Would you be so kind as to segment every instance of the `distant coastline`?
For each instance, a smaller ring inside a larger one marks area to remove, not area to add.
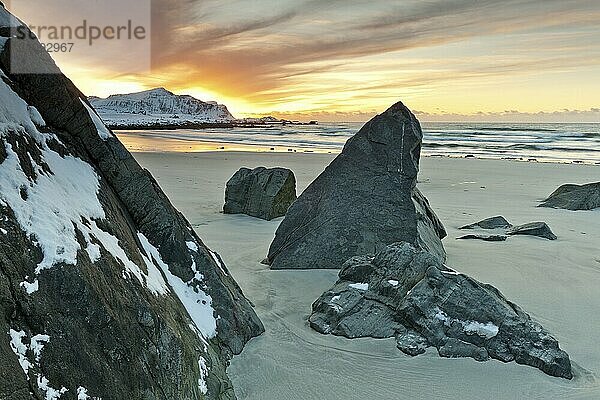
[[[106,123],[109,129],[114,130],[126,131],[147,130],[168,130],[191,129],[229,128],[267,128],[275,126],[281,126],[292,125],[296,126],[313,125],[318,125],[317,121],[304,122],[281,120],[277,122],[248,122],[244,120],[239,120],[232,122],[193,122],[187,121],[180,123],[167,123],[131,124]]]

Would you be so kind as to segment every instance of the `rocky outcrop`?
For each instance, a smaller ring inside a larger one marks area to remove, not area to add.
[[[399,241],[409,242],[428,250],[441,259],[445,259],[445,252],[441,240],[446,234],[442,224],[416,186],[422,137],[422,133],[418,119],[401,103],[397,103],[382,114],[375,117],[347,142],[342,152],[292,205],[277,231],[266,261],[274,269],[339,268],[342,263],[350,257],[379,251],[389,244]]]
[[[474,230],[478,232],[459,237],[456,239],[477,239],[487,241],[505,241],[508,236],[519,235],[523,235],[534,236],[551,240],[556,240],[557,236],[552,231],[550,227],[545,222],[533,222],[521,225],[514,226],[502,216],[498,216],[485,219],[476,223],[466,225],[458,228],[462,230]]]
[[[352,338],[365,337],[382,338],[395,337],[399,349],[405,353],[412,356],[425,352],[427,347],[435,347],[441,357],[470,357],[482,362],[491,358],[506,362],[515,362],[535,367],[550,375],[570,379],[572,375],[570,359],[557,342],[545,329],[517,306],[508,300],[494,287],[479,282],[449,268],[433,255],[408,243],[397,243],[389,246],[374,256],[360,256],[352,258],[344,264],[335,285],[314,303],[309,320],[310,326],[319,332]]]
[[[251,170],[245,167],[238,170],[227,183],[225,195],[224,214],[245,214],[267,220],[284,216],[290,206],[296,199],[296,180],[292,171],[284,168],[275,168],[269,169],[261,167]]]
[[[20,43],[19,61],[42,66],[46,74],[17,74],[11,67],[11,47],[16,44],[9,27],[21,25],[0,6],[0,70],[0,343],[0,398],[20,399],[95,397],[109,399],[231,399],[236,398],[225,370],[230,355],[239,353],[248,340],[264,331],[261,323],[218,255],[206,247],[183,216],[174,208],[148,171],[143,170],[87,103],[85,96],[60,72],[38,41]]]
[[[557,208],[572,210],[590,210],[600,208],[600,182],[581,185],[567,184],[560,187],[538,206],[540,207]]]

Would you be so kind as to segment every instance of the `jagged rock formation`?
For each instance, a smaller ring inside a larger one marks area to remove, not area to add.
[[[407,241],[430,251],[441,259],[446,259],[441,239],[447,235],[442,224],[432,210],[427,200],[416,188],[422,133],[418,119],[400,102],[367,123],[360,131],[347,142],[342,152],[302,194],[291,207],[277,231],[266,261],[274,269],[338,268],[349,257],[379,251],[387,245],[399,241]]]
[[[557,208],[571,210],[590,210],[600,208],[600,182],[582,185],[566,184],[560,187],[538,206],[540,207]]]
[[[296,199],[296,180],[292,171],[284,168],[275,168],[269,169],[261,167],[251,170],[245,167],[238,170],[227,183],[225,195],[224,214],[245,214],[267,220],[284,216],[290,206]]]
[[[163,88],[158,88],[136,93],[112,95],[107,98],[90,97],[89,102],[107,124],[112,128],[120,128],[167,125],[175,126],[193,123],[229,123],[235,120],[225,105],[221,105],[214,102],[204,102],[188,95],[177,95]]]
[[[552,231],[550,227],[545,222],[533,222],[521,225],[515,226],[510,223],[503,216],[498,216],[485,219],[478,222],[460,227],[461,230],[474,230],[479,232],[462,236],[457,239],[477,239],[487,241],[505,241],[508,236],[519,235],[524,235],[535,236],[551,240],[556,240],[557,236]]]
[[[319,332],[352,338],[364,337],[385,338],[395,336],[398,348],[405,353],[413,356],[424,352],[428,346],[436,347],[441,357],[470,357],[482,362],[491,358],[506,362],[515,362],[535,367],[550,375],[570,379],[572,375],[571,365],[568,355],[560,349],[557,341],[540,325],[516,305],[507,300],[494,286],[481,283],[449,268],[436,257],[407,243],[397,243],[389,246],[375,256],[360,256],[352,258],[344,264],[335,285],[314,303],[309,321],[311,327]]]
[[[37,40],[21,44],[19,61],[42,66],[47,74],[17,74],[11,67],[11,47],[15,44],[10,27],[22,24],[0,6],[0,245],[0,398],[20,399],[95,397],[110,399],[230,399],[236,398],[225,370],[230,355],[239,353],[247,341],[265,329],[218,255],[205,246],[184,217],[173,207],[149,172],[142,169],[93,111],[83,94],[63,75]]]

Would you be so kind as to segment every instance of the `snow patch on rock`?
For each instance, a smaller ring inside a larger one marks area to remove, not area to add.
[[[90,397],[87,393],[87,389],[81,386],[77,388],[77,400],[86,400],[90,398]]]
[[[369,288],[369,284],[367,283],[353,283],[348,285],[351,288],[363,291],[367,291]]]
[[[39,362],[41,357],[41,353],[44,347],[44,345],[50,341],[50,337],[48,335],[40,334],[39,334],[32,337],[30,343],[30,348],[33,352],[35,357],[35,362]]]
[[[157,265],[162,271],[168,282],[183,304],[198,329],[206,339],[215,337],[217,332],[216,319],[214,315],[214,310],[212,306],[212,298],[198,287],[201,283],[196,281],[203,276],[197,272],[196,277],[189,282],[185,282],[171,273],[168,266],[162,259],[158,249],[153,246],[143,234],[139,233],[138,236],[143,247],[148,255]]]
[[[188,241],[187,240],[186,245],[191,251],[193,251],[197,252],[198,250],[198,246],[195,242],[191,241]]]
[[[450,326],[454,323],[460,323],[463,327],[463,331],[468,334],[476,334],[484,338],[489,339],[493,338],[498,334],[499,330],[498,326],[497,326],[491,322],[484,323],[476,321],[464,321],[454,318],[449,317],[445,312],[438,308],[436,308],[435,318],[443,322],[446,326]]]
[[[222,261],[221,260],[220,256],[216,253],[210,250],[209,251],[209,252],[213,260],[219,268],[223,274],[223,275],[228,276],[228,274],[226,271]]]
[[[20,365],[26,375],[28,374],[29,370],[33,365],[27,358],[26,354],[28,349],[27,345],[23,343],[23,339],[28,335],[23,331],[17,331],[10,329],[8,333],[11,339],[10,342],[10,346],[13,351],[17,357]]]
[[[208,390],[207,384],[206,383],[206,379],[208,375],[208,371],[209,371],[204,358],[200,358],[198,362],[200,375],[198,381],[198,385],[200,390],[202,394],[207,394]]]
[[[45,400],[56,400],[60,398],[64,393],[68,391],[64,386],[60,389],[55,389],[50,386],[48,379],[40,374],[37,374],[37,380],[38,388],[44,392],[45,392]]]
[[[21,287],[30,295],[35,292],[39,291],[39,283],[38,279],[35,279],[33,283],[27,282],[29,281],[24,281],[20,283],[20,287]]]
[[[88,112],[95,126],[99,136],[104,140],[106,140],[113,136],[104,123],[95,111],[82,99],[80,100]]]

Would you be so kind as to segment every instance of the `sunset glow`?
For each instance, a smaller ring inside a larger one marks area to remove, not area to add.
[[[177,0],[153,4],[152,49],[152,71],[124,76],[110,70],[110,65],[86,67],[84,60],[65,56],[56,61],[87,95],[105,96],[162,86],[178,94],[189,94],[204,100],[215,100],[226,105],[238,117],[273,114],[280,117],[327,120],[363,120],[401,99],[425,119],[444,120],[467,118],[482,120],[507,119],[598,122],[600,117],[600,4],[596,1],[406,1],[393,4],[385,1],[271,1],[265,0],[220,2],[209,0],[192,2],[194,12],[189,11],[189,1]],[[125,57],[121,53],[106,58]],[[34,16],[21,15],[25,20]]]

